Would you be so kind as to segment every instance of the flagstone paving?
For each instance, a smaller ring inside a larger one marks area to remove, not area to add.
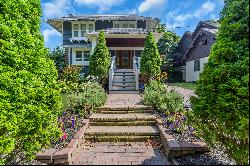
[[[171,165],[171,163],[166,159],[165,155],[161,152],[159,148],[157,148],[152,145],[147,145],[147,142],[119,142],[115,143],[111,142],[102,142],[98,143],[92,143],[89,145],[85,146],[85,147],[80,153],[77,159],[78,163],[75,164],[84,165]]]

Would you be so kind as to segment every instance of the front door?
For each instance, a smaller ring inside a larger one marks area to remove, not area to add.
[[[132,69],[133,59],[133,51],[125,50],[121,50],[123,51],[116,51],[116,65],[117,69]]]

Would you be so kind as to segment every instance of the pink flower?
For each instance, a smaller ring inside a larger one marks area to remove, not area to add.
[[[62,141],[65,141],[67,138],[67,133],[63,132],[63,136],[61,138]]]

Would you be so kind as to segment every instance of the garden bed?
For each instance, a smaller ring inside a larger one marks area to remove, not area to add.
[[[47,149],[44,149],[38,153],[37,152],[36,159],[37,161],[48,164],[67,164],[67,165],[71,164],[75,164],[74,162],[76,157],[78,153],[80,148],[84,146],[84,141],[85,141],[84,137],[84,133],[89,124],[88,118],[81,121],[83,125],[73,136],[74,137],[69,137],[68,141],[64,140],[68,143],[66,143],[61,146],[57,146],[62,144],[58,143],[53,145],[55,146]]]

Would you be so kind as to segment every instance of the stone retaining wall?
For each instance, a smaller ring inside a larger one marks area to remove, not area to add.
[[[170,133],[170,131],[165,129],[162,125],[162,121],[160,119],[156,119],[156,125],[158,128],[160,133],[162,145],[164,146],[165,152],[166,154],[169,158],[181,156],[185,154],[188,154],[202,152],[208,152],[209,150],[209,149],[206,144],[207,143],[201,142],[191,142],[193,143],[187,142],[182,142],[176,141]]]
[[[36,154],[36,160],[48,164],[57,164],[64,165],[77,164],[75,163],[74,162],[76,157],[81,147],[82,148],[84,145],[84,141],[85,141],[84,137],[84,133],[87,128],[89,124],[89,120],[87,119],[84,120],[85,125],[75,134],[73,139],[71,141],[67,146],[68,147],[59,150],[54,148],[52,148],[46,149],[41,151]]]

